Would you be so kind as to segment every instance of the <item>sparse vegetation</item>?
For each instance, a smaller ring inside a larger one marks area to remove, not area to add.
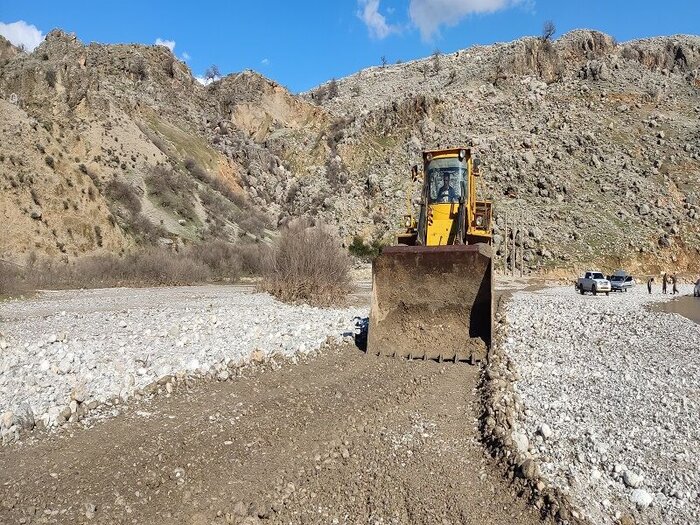
[[[386,56],[381,56],[381,67],[384,68],[387,66],[387,60]]]
[[[290,226],[284,230],[265,261],[260,287],[283,301],[295,303],[301,302],[320,305],[327,305],[343,302],[350,288],[349,269],[349,259],[337,244],[337,239],[324,228],[318,225],[312,227],[300,222]]]
[[[0,298],[16,296],[26,292],[26,285],[21,267],[20,267],[8,262],[0,260]]]
[[[221,77],[221,73],[217,65],[213,64],[207,68],[204,74],[204,78],[209,81],[212,81],[216,79]]]
[[[433,52],[432,57],[432,69],[434,74],[438,74],[440,71],[442,66],[441,64],[441,60],[442,52],[438,49],[437,49]]]
[[[544,22],[540,38],[544,42],[550,42],[552,38],[556,32],[556,27],[554,23],[550,20]]]
[[[116,203],[120,204],[133,216],[137,215],[141,210],[141,201],[137,192],[136,188],[129,184],[114,177],[107,185],[104,190],[107,198]]]
[[[85,288],[111,286],[149,286],[193,284],[207,282],[236,281],[242,275],[258,275],[262,270],[261,262],[267,257],[270,248],[258,243],[227,243],[221,240],[192,245],[178,250],[162,247],[150,247],[122,256],[111,254],[89,256],[67,262],[46,258],[39,258],[32,252],[23,266],[0,260],[0,297],[16,296],[37,289]],[[95,233],[100,244],[102,233],[96,225]]]
[[[160,205],[171,210],[180,216],[187,219],[194,219],[196,215],[194,210],[193,201],[193,195],[194,183],[182,174],[174,170],[164,167],[158,167],[152,168],[152,172],[144,178],[148,190],[148,194]]]
[[[333,78],[330,82],[328,86],[328,90],[327,95],[328,99],[330,100],[338,96],[339,95],[339,91],[337,82],[335,78]]]
[[[362,237],[356,235],[348,248],[349,253],[354,256],[364,260],[370,260],[376,258],[381,253],[382,245],[380,241],[376,239],[366,243]]]
[[[139,56],[132,63],[130,67],[131,72],[137,79],[142,81],[148,79],[148,73],[147,68],[145,62],[143,58]]]

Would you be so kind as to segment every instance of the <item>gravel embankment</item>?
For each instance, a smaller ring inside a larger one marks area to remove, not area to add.
[[[673,296],[647,295],[645,287],[640,286],[628,293],[605,296],[580,296],[570,287],[516,293],[507,306],[508,336],[504,348],[517,365],[519,376],[516,386],[527,408],[525,425],[529,438],[530,452],[541,460],[542,474],[573,497],[594,523],[612,523],[633,515],[638,523],[686,524],[700,522],[700,471],[697,458],[700,453],[700,325],[678,315],[650,311],[645,306],[653,302],[667,300]],[[681,294],[693,293],[691,286],[680,286]]]
[[[149,289],[111,289],[44,293],[35,299],[2,303],[0,309],[0,429],[4,442],[16,440],[18,429],[33,417],[38,425],[54,426],[83,415],[88,409],[118,397],[123,401],[165,377],[210,374],[226,380],[232,366],[256,357],[278,353],[290,356],[315,350],[329,337],[339,338],[353,331],[353,316],[367,314],[363,309],[325,309],[281,304],[267,294],[255,294],[242,287],[205,286]]]

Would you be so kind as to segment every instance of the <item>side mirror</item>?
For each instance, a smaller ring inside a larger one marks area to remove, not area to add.
[[[472,172],[474,176],[480,176],[480,167],[481,163],[480,158],[476,157],[472,159]]]
[[[419,169],[418,165],[413,165],[411,169],[411,173],[412,181],[415,182],[419,181],[421,178],[421,173]]]

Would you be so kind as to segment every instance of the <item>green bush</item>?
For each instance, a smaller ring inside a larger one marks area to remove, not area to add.
[[[373,240],[369,243],[365,243],[362,237],[356,235],[353,239],[352,243],[349,245],[348,249],[351,255],[363,259],[374,259],[380,254],[383,246],[381,242],[377,239]]]

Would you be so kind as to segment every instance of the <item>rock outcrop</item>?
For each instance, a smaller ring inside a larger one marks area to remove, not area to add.
[[[295,216],[309,215],[335,227],[343,240],[390,238],[406,208],[406,194],[418,196],[408,174],[423,148],[462,144],[473,146],[483,160],[482,195],[496,204],[496,245],[512,237],[512,224],[520,225],[514,242],[524,247],[523,262],[528,269],[574,268],[586,264],[653,268],[657,261],[673,261],[681,268],[699,265],[700,167],[700,37],[693,36],[662,37],[619,44],[603,33],[580,30],[554,41],[526,38],[395,65],[369,68],[298,95],[250,70],[228,76],[205,87],[194,80],[188,67],[163,46],[81,44],[74,36],[54,30],[32,54],[22,53],[0,40],[0,111],[7,116],[0,132],[0,208],[11,233],[0,242],[0,258],[20,259],[33,251],[76,256],[101,250],[127,250],[138,243],[185,242],[206,238],[263,237]]]

